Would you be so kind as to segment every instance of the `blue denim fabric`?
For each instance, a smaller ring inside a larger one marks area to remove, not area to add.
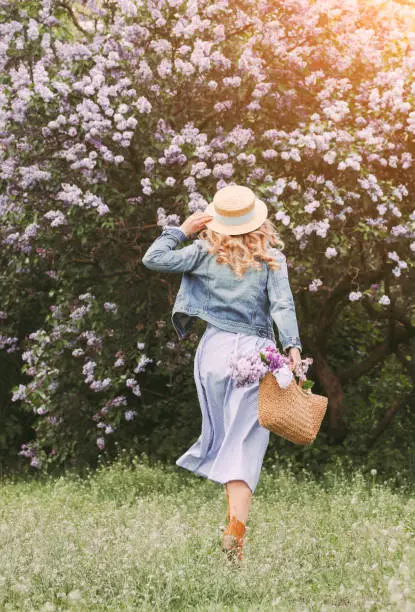
[[[271,270],[263,261],[261,271],[249,267],[240,281],[229,266],[217,263],[214,256],[207,252],[207,243],[200,239],[194,240],[192,244],[179,248],[175,248],[188,237],[178,226],[165,226],[160,236],[155,239],[142,258],[142,263],[149,269],[164,272],[182,273],[181,284],[173,306],[171,320],[179,338],[183,338],[189,333],[194,317],[198,317],[226,331],[237,332],[269,338],[276,344],[273,322],[277,325],[280,343],[284,352],[293,346],[302,351],[294,301],[289,282],[285,255],[278,249],[269,246],[269,251],[281,265],[280,270]]]

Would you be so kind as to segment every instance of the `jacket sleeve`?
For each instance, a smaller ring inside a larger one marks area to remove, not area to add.
[[[174,226],[165,226],[161,234],[154,241],[147,250],[142,258],[142,262],[148,269],[166,272],[175,272],[177,273],[188,272],[197,266],[200,257],[202,252],[196,241],[189,245],[176,250],[177,245],[187,239],[186,233],[178,227]]]
[[[287,352],[290,347],[297,347],[301,352],[302,346],[300,339],[294,301],[289,281],[286,260],[286,256],[280,251],[274,251],[275,258],[282,267],[278,270],[274,270],[268,269],[268,274],[267,287],[270,305],[271,316],[277,327],[280,341],[284,352]]]

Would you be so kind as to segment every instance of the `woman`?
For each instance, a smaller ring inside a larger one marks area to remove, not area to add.
[[[198,439],[175,463],[179,466],[224,485],[228,504],[227,525],[222,538],[222,548],[232,559],[243,560],[243,547],[250,502],[258,482],[270,432],[259,424],[257,412],[259,382],[237,388],[228,370],[228,361],[231,354],[263,350],[268,345],[276,346],[273,323],[277,326],[282,349],[289,356],[291,369],[295,369],[301,358],[301,346],[294,302],[289,282],[285,255],[277,247],[285,247],[268,216],[267,206],[248,187],[231,185],[218,190],[204,212],[192,213],[180,227],[167,226],[144,254],[142,264],[153,270],[182,273],[182,281],[172,310],[172,323],[180,339],[187,336],[195,316],[208,322],[195,354],[194,369],[195,382],[202,415],[202,431]],[[202,229],[198,237],[191,245],[176,249],[179,243]]]

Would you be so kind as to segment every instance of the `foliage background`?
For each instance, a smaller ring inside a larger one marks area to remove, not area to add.
[[[331,463],[342,460],[400,478],[414,473],[414,254],[413,165],[415,122],[415,57],[414,8],[395,2],[249,2],[134,1],[82,2],[15,0],[0,3],[1,62],[0,91],[0,220],[0,418],[0,454],[2,469],[54,470],[64,466],[94,465],[100,452],[114,458],[120,447],[143,451],[151,458],[172,462],[200,433],[200,413],[193,381],[193,357],[204,323],[196,321],[191,336],[179,344],[169,318],[180,278],[147,271],[139,259],[165,223],[179,223],[190,211],[203,210],[215,190],[233,181],[250,185],[267,203],[285,242],[304,351],[313,358],[314,391],[329,396],[329,411],[317,441],[304,450],[273,436],[264,463],[291,461],[320,473]]]

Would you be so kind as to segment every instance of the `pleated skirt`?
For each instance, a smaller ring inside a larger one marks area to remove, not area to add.
[[[242,333],[235,333],[222,330],[208,322],[206,329],[199,342],[194,359],[194,376],[202,417],[202,426],[200,435],[191,447],[175,461],[177,465],[220,484],[233,480],[244,480],[253,493],[258,485],[264,456],[268,446],[270,432],[258,423],[258,397],[259,381],[237,388],[235,382],[227,372],[229,356],[236,351],[240,353],[263,350],[267,345],[276,346],[270,339]]]

